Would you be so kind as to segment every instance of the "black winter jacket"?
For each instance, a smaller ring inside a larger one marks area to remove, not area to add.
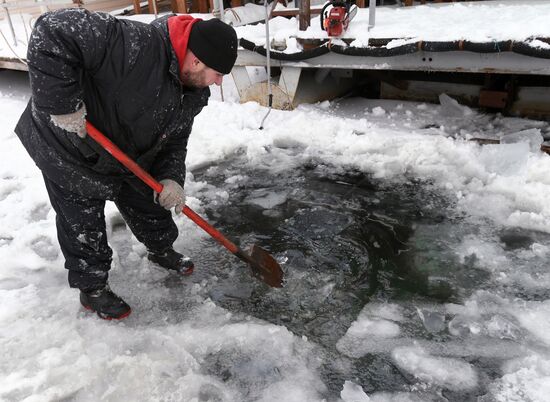
[[[149,24],[134,21],[117,19],[107,14],[90,12],[83,9],[65,9],[44,14],[37,21],[29,43],[28,58],[32,97],[15,130],[27,150],[45,176],[67,190],[93,198],[113,199],[117,193],[123,180],[127,180],[144,192],[149,190],[88,136],[84,139],[60,129],[51,122],[50,116],[74,112],[84,103],[87,109],[87,119],[158,180],[171,178],[183,186],[185,178],[185,165],[186,149],[194,118],[207,103],[210,92],[208,88],[198,89],[184,88],[180,80],[178,62],[169,38],[166,17]]]

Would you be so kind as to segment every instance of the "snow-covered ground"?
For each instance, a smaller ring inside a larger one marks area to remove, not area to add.
[[[445,229],[436,224],[412,226],[414,233],[408,247],[427,247],[438,267],[417,262],[435,283],[445,274],[456,277],[456,297],[444,303],[422,297],[371,299],[347,311],[348,321],[332,315],[326,321],[347,325],[324,338],[295,325],[285,313],[295,304],[329,305],[340,296],[338,279],[313,266],[326,260],[295,259],[283,249],[276,253],[289,279],[286,289],[266,289],[248,275],[241,262],[220,248],[191,222],[180,216],[175,218],[181,234],[175,246],[190,253],[198,262],[196,272],[186,280],[177,280],[149,264],[144,249],[129,233],[115,207],[109,203],[106,212],[110,242],[114,250],[111,284],[133,306],[132,316],[121,322],[105,322],[79,307],[77,290],[69,289],[55,230],[55,215],[50,206],[40,174],[12,131],[30,95],[24,74],[0,70],[0,400],[4,401],[323,401],[463,401],[480,395],[482,401],[547,401],[550,390],[550,274],[547,266],[550,253],[550,156],[537,151],[542,137],[550,139],[550,127],[546,122],[482,114],[441,97],[441,105],[359,99],[349,99],[302,106],[292,112],[272,111],[262,130],[257,129],[267,110],[254,103],[239,104],[233,82],[224,82],[224,103],[216,87],[209,105],[197,118],[189,146],[187,187],[189,206],[216,223],[224,207],[247,203],[263,209],[263,215],[276,221],[283,215],[279,208],[291,202],[304,183],[299,176],[303,166],[321,165],[331,173],[358,172],[395,189],[410,183],[428,189],[447,204]],[[370,37],[408,37],[443,40],[467,38],[483,41],[550,35],[548,1],[499,2],[496,8],[480,3],[439,6],[381,9]],[[291,177],[283,191],[270,192],[267,180],[243,200],[237,194],[250,183],[257,184],[256,172],[273,177]],[[239,300],[254,297],[276,309],[265,316],[261,310],[232,308],[219,294],[226,293]],[[317,207],[334,208],[351,202],[348,195],[311,200]],[[296,20],[275,19],[274,34],[294,35]],[[237,28],[240,35],[263,41],[263,26]],[[500,138],[504,144],[481,146],[468,140],[473,137]],[[26,35],[23,22],[17,25],[20,41],[15,51],[24,56]],[[382,371],[368,372],[382,361],[387,363]],[[0,57],[11,52],[2,41]],[[336,237],[341,228],[327,220]],[[294,217],[276,222],[291,227]],[[367,21],[359,14],[356,29]],[[227,168],[235,159],[244,166]],[[447,258],[455,259],[459,267],[447,264]],[[448,29],[452,21],[464,29]],[[344,282],[350,271],[338,272]],[[10,39],[3,21],[2,32]],[[321,241],[313,236],[312,247]],[[273,240],[263,235],[265,245]]]
[[[79,307],[77,290],[69,289],[55,233],[55,215],[49,204],[40,174],[12,131],[29,95],[24,76],[2,70],[0,74],[0,262],[0,400],[11,401],[149,401],[154,400],[197,401],[435,401],[448,391],[454,400],[466,400],[482,383],[486,401],[546,401],[550,390],[550,277],[547,264],[550,247],[545,241],[531,241],[523,248],[510,250],[488,227],[534,231],[545,239],[550,232],[550,158],[525,142],[483,146],[467,141],[470,136],[500,138],[528,129],[531,138],[550,134],[548,124],[531,120],[485,115],[442,99],[443,105],[352,99],[302,106],[292,112],[272,111],[262,132],[258,128],[266,109],[254,103],[240,104],[230,79],[224,85],[224,103],[216,87],[210,105],[198,116],[189,146],[187,188],[190,206],[200,213],[237,202],[227,191],[195,178],[194,173],[206,166],[226,163],[237,154],[250,167],[265,170],[274,176],[292,172],[313,160],[338,172],[359,171],[392,186],[410,182],[428,183],[440,196],[452,200],[450,214],[463,216],[478,227],[445,245],[458,261],[489,277],[478,285],[470,279],[472,291],[447,304],[392,300],[367,302],[333,346],[339,355],[330,364],[322,347],[304,333],[290,331],[281,320],[274,324],[255,314],[235,311],[217,302],[211,287],[222,280],[214,272],[246,272],[232,256],[212,257],[188,280],[177,282],[147,262],[144,248],[125,229],[114,206],[109,204],[106,212],[111,243],[115,251],[111,284],[133,307],[133,315],[121,322],[105,322]],[[367,356],[383,356],[407,378],[408,385],[366,393],[373,386],[340,366],[336,395],[329,390],[327,366],[360,361]],[[184,217],[175,217],[181,234],[175,246],[199,257],[213,242]],[[282,252],[277,254],[293,285],[283,290],[258,288],[266,301],[288,296],[308,277],[306,266],[294,266]],[[291,196],[291,187],[286,194],[264,194],[252,202],[264,208],[268,217]],[[334,283],[330,276],[321,287],[299,296],[302,300],[332,298]],[[234,290],[248,289],[255,280],[243,273]],[[409,327],[417,322],[435,338],[416,335]],[[224,182],[242,185],[251,177],[232,174]],[[495,359],[497,369],[489,376],[479,368]],[[441,333],[449,339],[435,341]]]

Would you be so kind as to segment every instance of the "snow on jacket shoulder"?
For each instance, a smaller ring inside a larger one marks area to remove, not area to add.
[[[37,21],[28,46],[28,58],[32,97],[16,128],[16,132],[31,156],[46,176],[64,188],[85,196],[111,198],[118,190],[122,180],[127,180],[145,190],[120,164],[89,137],[82,139],[60,129],[51,123],[50,115],[74,112],[84,103],[87,109],[87,119],[157,179],[171,178],[183,185],[185,178],[185,162],[187,143],[194,118],[207,103],[210,93],[209,89],[190,89],[183,86],[179,78],[178,62],[169,40],[166,17],[149,24],[128,20],[121,20],[107,14],[90,12],[83,9],[65,9],[43,14]]]

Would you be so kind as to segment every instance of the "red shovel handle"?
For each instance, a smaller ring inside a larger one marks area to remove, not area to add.
[[[124,153],[119,147],[106,137],[87,120],[86,127],[88,134],[108,152],[126,167],[157,193],[161,193],[163,189],[162,185]],[[234,254],[237,254],[242,250],[234,244],[186,205],[181,211],[194,222],[225,247]]]

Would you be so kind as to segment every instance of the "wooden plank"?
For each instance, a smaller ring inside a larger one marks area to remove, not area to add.
[[[295,8],[289,8],[291,9],[273,11],[272,15],[273,17],[277,16],[281,16],[288,17],[297,16],[299,13],[299,9]],[[311,8],[310,10],[310,14],[312,15],[316,15],[320,14],[322,9],[320,8]]]
[[[0,59],[0,69],[5,69],[23,71],[28,71],[28,69],[27,65],[15,59],[11,60]]]
[[[455,72],[468,72],[502,74],[550,75],[550,64],[547,59],[540,59],[509,52],[481,54],[462,51],[455,51],[451,52],[419,52],[407,55],[389,57],[349,56],[330,53],[310,59],[298,61],[282,61],[271,58],[272,67],[292,66],[306,68],[332,68],[378,70],[436,71]],[[238,50],[236,66],[266,66],[266,57],[254,52],[246,50]]]
[[[503,109],[507,106],[508,100],[508,92],[504,91],[498,91],[485,89],[481,89],[479,97],[479,107],[487,107],[492,108]]]

